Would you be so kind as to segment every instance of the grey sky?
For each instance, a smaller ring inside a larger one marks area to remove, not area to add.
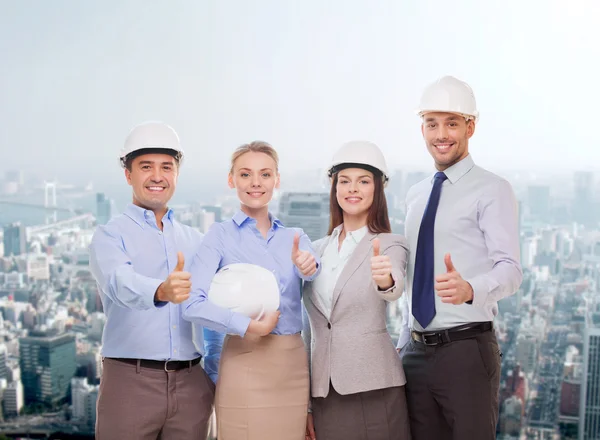
[[[367,138],[381,145],[391,167],[431,167],[431,162],[420,135],[419,120],[414,113],[423,87],[438,77],[450,73],[472,84],[482,116],[470,148],[479,164],[492,169],[596,169],[600,157],[595,127],[599,101],[600,2],[589,0],[454,1],[418,0],[360,1],[352,0],[156,1],[0,0],[0,146],[5,154],[0,170],[20,168],[52,177],[45,169],[53,164],[55,176],[70,173],[98,178],[118,175],[116,155],[130,127],[143,120],[159,118],[175,126],[187,151],[187,173],[227,172],[229,154],[238,144],[260,138],[270,142],[280,151],[283,171],[325,165],[336,146],[349,139]]]

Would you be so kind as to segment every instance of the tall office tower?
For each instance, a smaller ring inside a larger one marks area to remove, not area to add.
[[[111,218],[113,214],[113,204],[112,200],[106,197],[104,193],[96,193],[96,219],[98,225],[105,225]]]
[[[593,197],[594,191],[594,177],[592,173],[580,171],[574,173],[574,192],[572,212],[575,222],[588,226],[593,226],[596,222],[597,217],[596,212],[596,205]]]
[[[312,193],[290,192],[282,195],[280,199],[279,212],[279,218],[286,227],[297,227],[302,228],[309,238],[313,241],[323,237],[327,234],[329,225],[329,194],[325,193]]]
[[[600,328],[595,328],[587,327],[584,333],[584,340],[583,373],[581,389],[581,398],[579,410],[579,440],[600,440]]]
[[[20,255],[26,253],[26,234],[24,225],[18,222],[16,223],[10,224],[4,227],[4,239],[3,237],[4,253],[5,257]]]
[[[29,336],[20,338],[20,361],[22,380],[25,393],[25,400],[28,404],[36,402],[48,404],[58,403],[68,395],[70,382],[76,371],[76,351],[75,336],[71,334],[60,334],[31,331]]]

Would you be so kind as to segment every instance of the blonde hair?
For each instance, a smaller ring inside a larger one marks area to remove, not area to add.
[[[250,152],[262,153],[266,154],[271,157],[274,161],[276,166],[276,171],[278,170],[278,166],[279,160],[278,155],[274,148],[268,143],[263,141],[254,141],[247,144],[242,145],[235,150],[231,157],[231,166],[230,173],[233,173],[234,164],[237,159],[244,154]]]

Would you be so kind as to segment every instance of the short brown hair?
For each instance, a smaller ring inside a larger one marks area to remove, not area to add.
[[[232,173],[235,162],[239,157],[246,153],[251,152],[262,153],[266,154],[272,158],[275,162],[276,166],[276,172],[278,169],[279,159],[277,153],[273,147],[268,143],[263,141],[254,141],[247,144],[242,145],[236,149],[233,153],[231,157],[231,167],[230,172]]]
[[[381,233],[391,233],[391,227],[389,219],[388,210],[384,189],[383,179],[375,175],[374,182],[375,187],[374,192],[373,201],[368,211],[367,220],[367,225],[370,232],[374,234]],[[343,223],[343,211],[337,200],[336,193],[339,173],[335,173],[332,179],[332,183],[330,193],[330,220],[329,229],[327,235],[331,235],[334,229],[338,226]]]

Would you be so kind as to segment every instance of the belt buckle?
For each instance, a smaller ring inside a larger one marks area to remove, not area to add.
[[[172,361],[167,360],[166,362],[165,360],[164,367],[164,371],[168,373],[174,372],[178,371],[174,369],[173,370],[169,370],[168,367],[168,363]]]
[[[423,344],[428,346],[432,346],[437,345],[440,343],[439,336],[438,334],[434,332],[429,332],[431,333],[422,333],[422,336]],[[437,336],[437,341],[435,342],[429,343],[428,344],[427,339],[430,336]]]

